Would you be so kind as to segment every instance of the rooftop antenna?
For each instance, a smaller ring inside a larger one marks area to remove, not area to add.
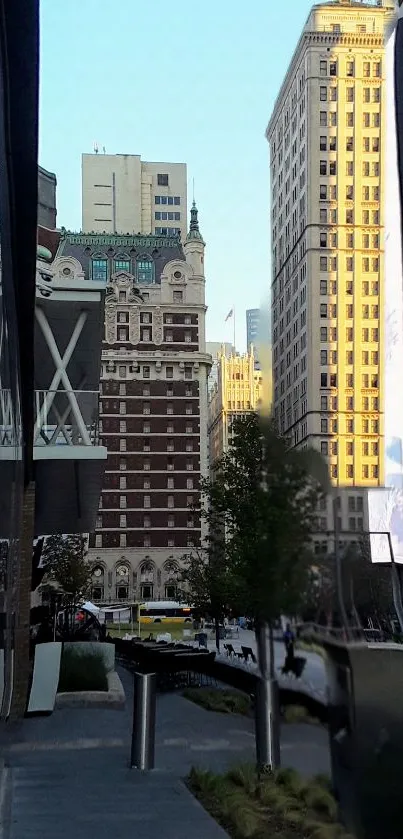
[[[195,182],[194,177],[192,182],[193,192],[193,204],[195,200]]]
[[[94,145],[94,153],[97,154],[98,154],[99,149],[98,144],[95,140]]]

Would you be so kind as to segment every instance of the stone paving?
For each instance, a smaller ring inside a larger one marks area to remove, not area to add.
[[[232,764],[254,759],[254,740],[253,721],[247,718],[214,714],[195,705],[177,694],[168,694],[157,697],[156,770],[144,775],[128,768],[131,729],[132,677],[124,670],[121,675],[128,699],[126,709],[122,711],[102,709],[63,709],[55,711],[52,716],[27,719],[19,727],[10,729],[3,751],[5,765],[0,803],[0,839],[87,839],[91,835],[104,839],[112,834],[122,839],[143,839],[160,836],[166,839],[206,839],[222,839],[226,834],[198,804],[187,790],[182,781],[193,764],[219,771]],[[327,736],[325,729],[303,725],[287,725],[282,728],[282,764],[293,766],[306,775],[330,771]]]

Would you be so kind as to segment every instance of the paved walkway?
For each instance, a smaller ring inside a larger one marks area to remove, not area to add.
[[[113,834],[120,839],[151,839],[162,836],[166,839],[206,839],[224,839],[225,833],[198,804],[182,782],[193,764],[219,771],[234,763],[254,759],[253,721],[246,718],[213,714],[174,694],[159,696],[157,705],[156,771],[144,775],[128,768],[131,726],[132,681],[129,673],[123,672],[122,678],[128,698],[126,710],[60,709],[51,716],[28,719],[9,733],[10,741],[3,750],[5,765],[0,803],[0,838],[6,839],[86,839],[90,836],[107,839]],[[282,731],[282,756],[284,765],[292,765],[305,774],[329,771],[327,733],[321,728],[287,724]]]

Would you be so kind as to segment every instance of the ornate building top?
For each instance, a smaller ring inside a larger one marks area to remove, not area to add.
[[[205,244],[202,236],[199,229],[198,212],[196,204],[194,199],[191,210],[191,215],[190,226],[189,231],[186,238],[186,242],[193,240],[198,240]]]

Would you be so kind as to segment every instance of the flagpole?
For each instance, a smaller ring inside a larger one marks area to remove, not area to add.
[[[236,326],[235,311],[235,307],[233,304],[233,338],[234,356],[236,353]]]

